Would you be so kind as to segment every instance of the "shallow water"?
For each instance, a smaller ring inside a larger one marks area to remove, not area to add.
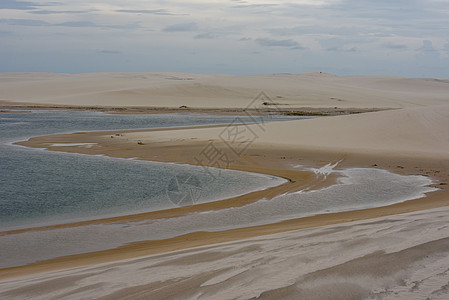
[[[146,240],[155,240],[168,238],[192,232],[203,231],[217,231],[242,227],[273,223],[289,219],[325,213],[359,209],[386,205],[422,197],[428,192],[437,190],[426,186],[432,182],[429,178],[422,176],[407,176],[395,174],[384,170],[360,168],[333,170],[326,174],[336,173],[341,176],[337,184],[319,190],[303,191],[278,196],[270,200],[262,200],[240,207],[229,208],[216,211],[199,212],[176,218],[162,219],[150,222],[133,222],[124,224],[104,225],[92,225],[73,228],[34,232],[29,232],[1,237],[2,242],[0,246],[0,267],[19,265],[59,256],[114,248],[127,243]],[[23,249],[18,253],[17,248]]]
[[[193,175],[197,182],[195,189],[180,183],[180,188],[195,191],[195,202],[205,202],[221,199],[280,184],[284,180],[274,177],[226,170],[221,172],[219,180],[212,181],[201,168],[94,156],[53,152],[10,145],[14,141],[23,140],[32,136],[45,135],[64,132],[142,128],[152,128],[230,123],[234,120],[234,116],[212,116],[187,114],[129,115],[112,115],[96,112],[62,111],[34,111],[30,113],[0,113],[0,126],[0,231],[17,228],[104,217],[149,211],[173,207],[190,203],[178,203],[173,193],[173,180],[182,180]],[[291,117],[273,116],[266,120],[291,120]]]
[[[15,135],[0,127],[1,140],[4,144],[0,146],[0,185],[2,193],[0,197],[0,223],[6,228],[22,227],[31,224],[48,223],[118,214],[122,214],[175,206],[173,194],[189,195],[201,201],[207,201],[279,184],[282,180],[269,176],[223,170],[219,180],[212,181],[199,167],[185,166],[50,152],[6,145],[11,141],[22,137],[52,133],[53,125],[37,127],[35,134],[15,128]],[[336,184],[319,190],[307,190],[278,196],[270,200],[263,199],[245,206],[205,212],[193,213],[182,217],[157,220],[153,222],[142,222],[108,225],[93,225],[71,228],[15,234],[0,237],[0,267],[15,266],[60,256],[112,248],[131,242],[162,239],[198,231],[215,231],[276,222],[288,219],[326,213],[382,206],[422,197],[435,189],[427,186],[433,182],[426,176],[410,176],[398,175],[385,170],[361,168],[338,169],[338,162],[318,169],[308,168],[320,179],[332,174],[340,176]],[[73,115],[62,112],[40,112],[37,119],[68,118],[75,129],[61,126],[67,130],[84,130],[85,122],[75,123]],[[179,125],[191,124],[190,116],[164,116]],[[223,117],[201,119],[197,117],[194,122],[230,122],[233,118]],[[137,115],[135,126],[141,126],[143,121],[150,128],[151,120]],[[79,118],[104,118],[103,114],[78,113]],[[13,116],[18,119],[16,126],[26,126],[26,116]],[[133,127],[132,116],[119,124],[125,128]],[[99,128],[96,120],[90,129],[111,129],[111,123]],[[157,121],[154,126],[168,126]],[[291,167],[305,169],[300,165]],[[156,119],[165,117],[158,114]]]

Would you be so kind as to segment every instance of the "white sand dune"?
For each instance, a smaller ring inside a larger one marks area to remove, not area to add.
[[[260,143],[281,144],[324,150],[328,150],[351,153],[366,153],[379,155],[392,154],[404,156],[428,157],[449,159],[449,130],[443,130],[449,127],[449,105],[420,108],[413,108],[369,113],[361,115],[357,115],[330,117],[301,121],[267,124],[266,133],[260,136]]]
[[[396,108],[443,104],[447,103],[449,92],[449,79],[414,79],[386,76],[336,76],[318,73],[296,74],[278,74],[245,76],[184,74],[180,73],[105,73],[83,74],[19,73],[1,73],[0,78],[0,100],[54,104],[120,106],[150,106],[177,107],[184,105],[191,107],[223,108],[246,107],[254,97],[263,91],[284,108],[297,107],[383,108],[387,107]]]
[[[251,76],[207,75],[170,73],[105,73],[70,75],[42,73],[2,73],[0,77],[0,99],[7,100],[73,105],[152,106],[177,107],[184,105],[191,107],[246,107],[260,91],[265,91],[281,107],[312,107],[407,108],[400,110],[281,123],[264,124],[263,131],[257,126],[252,126],[257,136],[256,143],[265,144],[290,145],[302,148],[354,152],[447,157],[449,152],[448,130],[449,126],[449,79],[414,79],[386,76],[346,76],[340,77],[321,73],[256,75]],[[135,139],[180,139],[191,137],[206,140],[219,137],[220,129],[207,129],[157,133],[135,134]]]
[[[397,155],[409,157],[419,157],[449,159],[449,105],[402,109],[353,115],[315,118],[315,119],[267,123],[257,125],[241,126],[239,137],[242,141],[254,139],[253,145],[260,145],[268,147],[287,146],[300,150],[301,149],[339,152],[344,153],[362,153],[380,155]],[[193,138],[197,140],[223,139],[230,140],[235,137],[224,133],[223,128],[207,128],[203,129],[191,129],[170,131],[128,133],[128,137],[148,143],[156,141],[169,141]]]

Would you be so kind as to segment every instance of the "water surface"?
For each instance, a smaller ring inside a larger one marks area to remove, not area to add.
[[[64,131],[179,126],[223,123],[232,122],[233,118],[228,116],[155,115],[115,116],[89,112],[35,112],[28,114],[0,114],[0,127],[0,225],[3,230],[42,224],[147,211],[175,206],[173,195],[190,195],[199,201],[211,201],[283,183],[283,179],[264,175],[226,170],[221,173],[219,180],[213,180],[199,167],[185,166],[45,151],[9,145],[13,141],[35,135],[49,134]],[[395,174],[385,170],[362,168],[339,169],[337,162],[318,169],[309,168],[319,178],[333,173],[339,176],[337,184],[318,190],[305,190],[278,196],[270,200],[263,199],[247,205],[214,211],[199,212],[175,218],[161,219],[150,222],[132,222],[124,224],[96,225],[14,234],[0,237],[0,267],[16,266],[60,256],[107,249],[138,241],[164,239],[192,232],[203,231],[216,231],[278,222],[289,219],[334,212],[382,206],[422,197],[436,189],[427,186],[433,182],[428,177],[415,175],[409,176]],[[291,168],[305,168],[299,165]]]
[[[13,141],[24,140],[34,136],[81,131],[171,127],[231,123],[235,117],[231,116],[211,116],[196,114],[111,115],[98,112],[72,111],[33,111],[29,113],[0,113],[0,126],[0,231],[11,229],[143,212],[167,208],[189,203],[174,203],[173,180],[193,177],[198,183],[194,190],[196,202],[213,201],[280,184],[284,181],[274,177],[227,170],[221,172],[219,180],[211,181],[208,175],[201,168],[121,159],[46,151],[11,145]],[[290,116],[266,116],[265,120],[292,120]],[[179,188],[186,188],[182,181]],[[243,117],[244,121],[252,121]]]

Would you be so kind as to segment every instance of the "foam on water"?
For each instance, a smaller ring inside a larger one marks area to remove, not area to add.
[[[328,178],[326,177],[334,172],[334,168],[337,167],[341,160],[334,163],[330,163],[322,167],[318,168],[306,168],[309,170],[313,172],[318,176],[323,176],[324,178]],[[298,166],[296,167],[300,167],[302,166]]]
[[[50,146],[55,147],[67,147],[78,146],[82,146],[87,148],[91,148],[93,145],[97,145],[99,143],[52,143],[54,144],[50,144]]]

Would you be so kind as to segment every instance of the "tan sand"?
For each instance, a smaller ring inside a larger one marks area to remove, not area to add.
[[[399,118],[403,111],[385,112],[343,117],[330,117],[325,119],[303,120],[293,122],[264,124],[265,136],[261,135],[262,144],[257,140],[246,150],[241,159],[228,166],[235,169],[269,174],[289,178],[291,182],[278,187],[222,201],[143,214],[38,228],[34,228],[1,233],[12,234],[32,230],[43,230],[92,224],[117,223],[179,216],[195,211],[218,209],[243,205],[262,198],[269,198],[290,191],[294,191],[317,184],[316,189],[333,182],[332,177],[326,182],[315,183],[315,177],[308,172],[299,171],[291,167],[298,164],[307,165],[323,165],[329,162],[342,160],[341,167],[361,166],[368,167],[374,166],[405,174],[420,174],[432,176],[440,182],[436,186],[444,188],[449,179],[449,161],[423,155],[418,161],[415,156],[391,155],[396,144],[379,136],[375,137],[380,145],[387,147],[385,153],[380,152],[376,155],[362,151],[357,146],[356,141],[360,141],[359,147],[365,142],[352,133],[352,140],[347,140],[355,148],[351,151],[320,151],[293,145],[291,139],[284,145],[269,146],[266,141],[270,136],[271,131],[281,125],[281,131],[296,127],[291,125],[313,122],[340,122],[350,120],[359,131],[364,126],[370,126],[370,122],[366,122],[362,116],[369,120],[373,115],[383,114],[388,116],[379,116],[382,125],[387,127],[392,125],[387,120]],[[35,147],[47,147],[52,150],[92,154],[104,154],[116,157],[138,157],[142,159],[196,164],[194,159],[208,143],[199,139],[214,137],[227,128],[222,126],[206,126],[198,129],[181,128],[168,130],[136,130],[88,133],[67,134],[34,138],[20,144]],[[430,194],[427,198],[401,203],[387,207],[319,216],[283,222],[275,225],[268,225],[216,233],[193,234],[188,236],[163,241],[144,243],[102,252],[97,255],[92,254],[76,256],[76,264],[87,264],[100,261],[106,261],[211,243],[246,238],[250,236],[362,219],[371,218],[447,205],[447,190]],[[42,267],[51,269],[61,267],[61,260],[57,260],[27,267],[28,271],[42,270]],[[51,146],[66,143],[98,143],[91,147],[77,146]],[[225,143],[212,139],[220,150],[226,151],[227,147]],[[62,265],[71,265],[72,258],[62,260]],[[426,124],[416,123],[412,117],[408,122],[418,127]],[[424,132],[421,138],[426,138],[427,132],[414,130],[415,137],[420,137],[415,133]],[[406,125],[408,120],[404,117],[401,121]],[[439,140],[435,140],[433,146],[440,144]],[[13,273],[24,270],[11,269]],[[425,108],[423,112],[424,116],[429,109]],[[143,141],[143,145],[138,145],[138,140]],[[334,124],[329,128],[339,128]],[[308,139],[300,139],[305,144]],[[389,118],[393,112],[395,118]],[[184,139],[188,136],[196,139]],[[293,133],[301,134],[300,130]],[[438,124],[438,119],[432,119]],[[380,127],[377,132],[383,132]]]
[[[351,96],[350,107],[409,107],[399,110],[287,122],[239,126],[245,130],[243,141],[252,141],[228,168],[271,174],[291,179],[288,184],[244,197],[196,206],[140,215],[93,221],[103,223],[177,216],[193,210],[217,209],[238,205],[315,184],[310,173],[297,171],[292,165],[320,166],[342,160],[340,167],[379,167],[403,174],[423,174],[439,181],[436,186],[443,189],[424,198],[379,208],[309,217],[273,224],[213,233],[195,233],[163,241],[137,243],[111,250],[62,258],[23,267],[0,271],[0,276],[5,278],[99,263],[108,264],[19,279],[0,281],[0,290],[6,296],[20,297],[43,286],[42,295],[57,297],[106,296],[110,299],[127,297],[134,298],[169,297],[226,299],[240,296],[245,299],[261,295],[269,299],[283,297],[309,297],[327,299],[330,294],[336,299],[368,297],[369,293],[380,296],[399,295],[406,300],[411,294],[420,298],[431,294],[443,300],[448,274],[447,248],[449,235],[447,228],[447,208],[449,197],[446,185],[449,181],[449,107],[446,80],[411,79],[379,77],[337,77],[320,74],[300,75],[270,75],[239,78],[250,87],[263,81],[270,88],[269,82],[281,90],[296,80],[308,83],[315,106],[327,107],[331,102],[323,97],[330,89],[314,98],[311,91],[320,87],[324,81],[332,82],[336,90]],[[211,142],[223,151],[241,150],[246,144],[234,144],[229,127],[210,127],[201,129],[151,130],[73,134],[36,138],[20,144],[71,152],[194,164],[201,150]],[[112,264],[106,262],[218,242],[229,243]],[[240,92],[234,77],[200,75],[192,80],[216,80]],[[51,147],[58,143],[98,143],[89,148],[81,146]],[[378,217],[377,221],[332,226],[328,225]],[[211,107],[218,107],[223,98],[213,98]],[[298,96],[296,104],[303,107],[307,102]],[[316,188],[332,183],[334,178],[326,182],[318,182]],[[94,272],[109,272],[105,280]],[[49,75],[45,80],[52,81],[61,76]],[[328,226],[314,229],[284,232],[318,226]],[[250,239],[267,233],[274,235]],[[204,105],[200,100],[189,105]],[[35,73],[29,79],[35,85]],[[135,274],[124,279],[126,272]],[[80,223],[62,226],[84,226]],[[238,282],[249,282],[244,288]],[[432,211],[410,212],[438,208]],[[382,93],[389,94],[380,100]],[[121,280],[129,283],[116,284]]]
[[[257,94],[264,90],[280,107],[296,107],[391,108],[418,107],[422,105],[432,105],[443,104],[447,101],[448,89],[448,79],[414,79],[386,76],[336,76],[318,73],[300,74],[279,74],[244,76],[184,74],[180,73],[105,73],[83,74],[17,73],[1,73],[0,78],[0,100],[88,106],[149,106],[178,107],[182,106],[208,108],[245,108]]]
[[[8,299],[21,299],[31,297],[35,299],[195,299],[251,299],[259,296],[263,299],[372,299],[427,299],[447,299],[447,283],[449,279],[449,240],[448,236],[449,208],[437,209],[328,226],[280,233],[167,253],[113,262],[103,263],[100,256],[93,255],[91,259],[97,261],[95,265],[74,268],[76,261],[64,266],[73,268],[0,281],[0,297]]]
[[[321,118],[314,119],[245,126],[240,127],[239,132],[244,132],[238,137],[242,140],[251,140],[254,136],[254,144],[259,145],[266,144],[267,148],[273,145],[301,149],[337,152],[342,153],[358,153],[382,155],[396,155],[406,157],[430,157],[442,159],[449,159],[449,133],[443,128],[449,128],[449,105],[441,105],[422,108],[413,108],[356,115]],[[205,129],[147,132],[143,133],[139,132],[127,134],[127,140],[140,140],[145,143],[195,139],[205,141],[211,139],[219,141],[223,138],[228,139],[229,144],[233,147],[240,147],[231,141],[234,137],[231,130],[223,131],[223,128]]]

